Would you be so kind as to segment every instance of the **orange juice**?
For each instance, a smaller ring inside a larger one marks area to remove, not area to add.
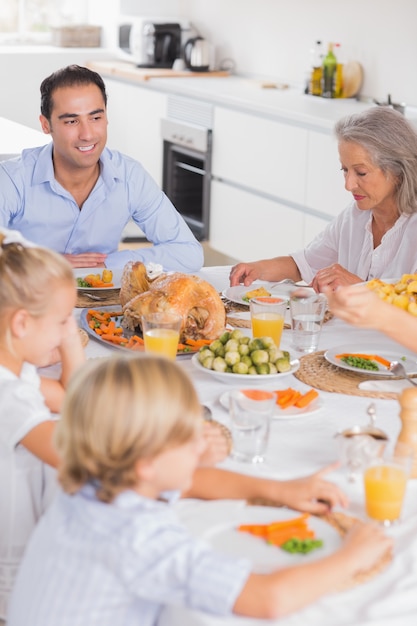
[[[405,492],[407,480],[407,474],[404,468],[388,465],[377,465],[369,467],[365,472],[364,477],[366,509],[368,516],[377,521],[394,521],[400,517],[401,510]]]
[[[145,351],[159,354],[171,359],[176,359],[179,337],[179,332],[172,329],[162,328],[154,328],[144,332],[144,339]]]
[[[251,316],[252,326],[252,332],[254,337],[271,337],[274,341],[277,347],[279,348],[282,333],[284,325],[284,320],[283,316],[276,313],[268,312],[261,312]]]

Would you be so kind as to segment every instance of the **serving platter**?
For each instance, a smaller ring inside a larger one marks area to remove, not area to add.
[[[395,361],[401,362],[409,375],[417,374],[417,356],[407,350],[401,351],[396,351],[381,349],[378,344],[353,344],[341,345],[331,349],[327,350],[324,354],[325,359],[330,363],[342,369],[373,376],[393,377],[393,375],[385,366],[375,361],[373,362],[378,366],[378,370],[367,370],[351,366],[340,359],[336,355],[345,354],[352,354],[377,355],[390,362]]]
[[[291,294],[297,287],[302,285],[305,286],[305,283],[278,284],[274,282],[268,282],[254,281],[250,286],[238,285],[233,287],[229,287],[223,290],[222,296],[228,300],[237,304],[249,306],[249,302],[244,299],[244,298],[247,293],[259,288],[264,287],[271,295],[271,296],[288,300]]]
[[[121,285],[121,280],[123,272],[123,268],[101,268],[95,267],[93,268],[76,268],[73,270],[75,279],[80,278],[84,278],[90,274],[101,274],[104,269],[108,269],[112,271],[113,275],[112,286],[106,287],[82,287],[77,285],[77,290],[81,292],[85,291],[90,292],[98,292],[107,291],[115,289],[120,289]]]
[[[275,384],[283,378],[292,374],[297,371],[300,365],[300,361],[297,359],[290,360],[291,368],[289,371],[275,374],[259,375],[250,375],[220,372],[203,367],[198,359],[198,355],[194,354],[191,360],[194,367],[198,370],[225,384],[239,385],[243,384],[247,387],[260,385],[264,385],[267,383]]]
[[[296,417],[309,416],[320,410],[323,405],[321,398],[317,398],[304,408],[290,407],[283,410],[277,403],[271,419],[281,420],[292,419]],[[226,391],[220,395],[219,402],[224,409],[229,410],[230,406],[229,404],[230,400],[230,392]]]
[[[89,324],[91,317],[90,311],[96,311],[99,313],[119,313],[121,314],[113,317],[117,327],[122,327],[123,313],[121,306],[113,305],[104,306],[87,308],[82,309],[80,317],[80,325],[82,329],[86,331],[89,336],[106,347],[120,351],[132,353],[133,350],[122,345],[115,344],[109,341],[102,339]],[[177,353],[177,358],[183,358],[193,356],[198,350],[198,348],[188,347],[188,345],[186,350],[179,350]],[[134,335],[142,336],[140,332],[123,329],[123,335],[128,340]],[[144,352],[143,346],[140,346],[134,349],[138,352]]]

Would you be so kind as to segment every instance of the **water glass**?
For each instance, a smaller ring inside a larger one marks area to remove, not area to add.
[[[230,405],[231,429],[233,441],[232,456],[235,460],[251,463],[260,463],[264,462],[269,439],[271,417],[276,403],[276,396],[274,392],[255,389],[231,390],[229,399]]]
[[[272,297],[259,297],[250,300],[250,311],[253,337],[271,337],[278,348],[279,348],[284,325],[284,319],[287,306],[287,301],[280,298]]]
[[[171,359],[175,359],[177,354],[182,317],[174,313],[166,312],[152,313],[142,316],[142,327],[144,342],[145,352],[157,354]]]
[[[413,449],[406,444],[397,443],[395,449],[389,453],[385,453],[383,458],[373,461],[364,472],[365,502],[367,516],[381,523],[386,527],[398,521],[400,517],[408,479],[410,475],[413,458]]]
[[[305,290],[297,290],[291,294],[290,301],[290,308],[292,332],[292,344],[295,349],[304,353],[310,353],[317,350],[325,312],[327,305],[327,298],[322,294],[318,294]]]

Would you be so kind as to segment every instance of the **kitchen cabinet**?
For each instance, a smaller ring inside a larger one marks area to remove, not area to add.
[[[105,77],[106,87],[108,95],[108,115],[109,119],[108,134],[108,147],[118,150],[140,161],[158,184],[162,185],[162,174],[163,144],[161,136],[161,118],[166,117],[167,96],[160,92],[119,80]]]

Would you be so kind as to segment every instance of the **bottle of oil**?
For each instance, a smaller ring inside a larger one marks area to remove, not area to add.
[[[335,55],[337,59],[336,71],[335,75],[334,96],[335,98],[339,98],[343,97],[343,66],[342,59],[341,46],[339,42],[334,44],[335,51]]]
[[[322,96],[328,98],[335,98],[335,80],[336,76],[337,60],[335,55],[333,51],[333,43],[329,43],[327,55],[325,57],[323,61],[322,68],[323,73],[322,80]]]
[[[309,94],[317,96],[321,96],[322,92],[322,69],[323,59],[322,42],[319,40],[317,40],[313,49],[312,50],[312,63],[310,79],[309,86]]]

